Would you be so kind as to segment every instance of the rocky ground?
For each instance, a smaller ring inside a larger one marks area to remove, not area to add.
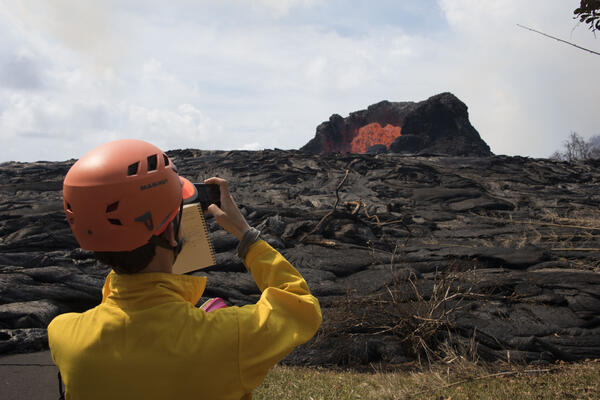
[[[251,223],[302,272],[323,307],[324,322],[316,337],[286,358],[290,364],[349,365],[379,362],[396,364],[417,359],[442,359],[462,354],[492,359],[536,362],[600,358],[600,203],[598,162],[570,163],[501,156],[476,158],[426,157],[390,155],[312,155],[296,151],[216,152],[186,150],[169,152],[181,174],[197,182],[215,174],[229,179],[235,196]],[[46,346],[45,326],[57,313],[86,310],[98,303],[106,269],[77,247],[63,215],[61,199],[62,180],[72,162],[50,163],[0,163],[0,353],[32,351]],[[210,222],[219,265],[200,272],[210,277],[205,295],[224,297],[229,304],[240,305],[256,301],[260,293],[233,251],[237,242]]]

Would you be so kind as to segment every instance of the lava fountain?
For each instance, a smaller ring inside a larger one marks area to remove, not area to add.
[[[401,136],[401,126],[396,126],[388,124],[383,128],[378,122],[374,122],[359,128],[355,136],[350,143],[350,153],[366,153],[369,148],[375,145],[381,144],[386,146],[388,148],[397,137]]]

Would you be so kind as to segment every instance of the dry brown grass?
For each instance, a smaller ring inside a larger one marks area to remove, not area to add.
[[[476,363],[465,362],[461,365],[455,364],[448,366],[441,363],[421,372],[401,371],[380,371],[375,368],[370,372],[363,372],[277,366],[269,374],[264,384],[257,388],[254,394],[254,399],[307,400],[379,399],[394,400],[414,399],[435,400],[465,400],[484,399],[505,400],[578,399],[587,400],[600,399],[600,360],[591,361],[570,364],[560,363],[538,368],[534,368],[518,365],[497,365],[493,370]]]

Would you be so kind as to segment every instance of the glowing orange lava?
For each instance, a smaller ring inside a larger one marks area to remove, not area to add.
[[[383,128],[379,123],[375,122],[364,126],[359,129],[357,134],[352,141],[350,145],[352,153],[365,153],[372,146],[378,144],[382,144],[389,147],[394,140],[401,135],[401,127],[388,124]]]

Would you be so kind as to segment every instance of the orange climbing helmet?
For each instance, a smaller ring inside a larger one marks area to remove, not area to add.
[[[130,251],[148,243],[152,236],[159,235],[178,214],[183,198],[191,195],[195,189],[189,181],[178,176],[177,169],[167,155],[154,145],[140,140],[126,139],[109,142],[87,153],[70,168],[63,182],[63,203],[68,222],[78,242],[83,249],[98,251]]]

